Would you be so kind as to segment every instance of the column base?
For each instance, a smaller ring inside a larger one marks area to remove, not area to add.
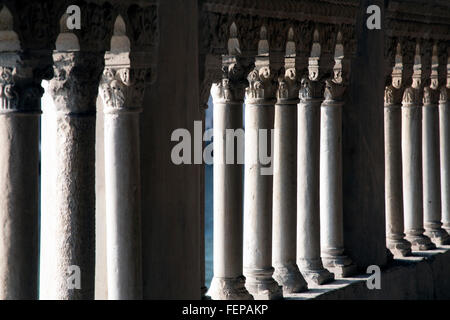
[[[309,289],[307,283],[300,272],[298,266],[295,264],[286,264],[284,265],[275,266],[275,271],[273,277],[278,284],[282,286],[282,290],[284,294],[304,292]]]
[[[444,222],[442,227],[450,236],[450,222]]]
[[[206,295],[213,300],[253,300],[253,297],[249,293],[245,287],[245,276],[241,276],[236,278],[225,278],[213,277],[210,288]]]
[[[413,252],[414,251],[422,251],[431,250],[436,248],[435,244],[433,243],[432,242],[430,238],[423,234],[424,230],[425,229],[421,229],[419,230],[412,230],[407,232],[406,238],[411,244]]]
[[[450,245],[450,235],[444,229],[439,226],[440,227],[432,227],[428,228],[426,225],[425,230],[425,235],[428,236],[435,245]]]
[[[412,247],[410,242],[402,238],[398,239],[387,239],[387,247],[394,256],[395,257],[406,257],[411,255],[412,253],[411,247],[412,249]]]
[[[350,258],[344,255],[340,256],[326,257],[322,257],[324,267],[334,274],[336,278],[345,278],[357,274],[357,267],[352,262]]]
[[[300,259],[299,264],[300,271],[303,276],[309,285],[314,286],[321,285],[330,282],[334,280],[334,274],[330,272],[324,268],[321,259]]]
[[[249,292],[253,296],[255,300],[275,300],[282,299],[283,295],[282,288],[272,277],[274,270],[273,268],[263,270],[257,270],[253,269],[246,272],[245,273],[247,279],[246,283],[246,287]]]

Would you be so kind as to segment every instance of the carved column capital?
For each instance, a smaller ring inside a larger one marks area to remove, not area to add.
[[[49,90],[55,104],[57,111],[69,114],[82,114],[95,113],[96,109],[96,100],[100,76],[103,69],[104,63],[103,55],[99,53],[83,52],[61,52],[55,51],[53,55],[54,63],[54,78],[50,80]]]
[[[276,95],[279,103],[288,104],[297,104],[299,100],[300,81],[298,81],[297,72],[295,68],[286,68],[284,75],[278,78],[278,86]]]
[[[346,88],[343,83],[339,83],[336,79],[327,79],[325,82],[325,89],[324,93],[325,101],[331,102],[330,101],[342,102],[344,99],[344,95]]]
[[[385,106],[394,106],[401,105],[403,96],[403,92],[402,88],[399,88],[392,85],[390,85],[385,87],[384,100]]]
[[[323,100],[324,94],[324,82],[322,81],[316,81],[304,76],[301,81],[301,88],[299,92],[300,101],[319,100]]]
[[[409,87],[407,88],[406,88],[403,95],[402,104],[405,105],[418,105],[422,103],[422,94],[420,88]]]
[[[440,92],[437,88],[434,88],[430,86],[428,86],[424,88],[423,101],[424,106],[428,106],[429,105],[434,106],[438,105],[439,102]]]
[[[275,104],[276,90],[277,88],[275,78],[275,72],[268,66],[264,66],[259,68],[256,68],[250,72],[247,78],[249,85],[246,89],[245,94],[246,99],[248,103],[261,104],[269,103],[270,104]]]
[[[245,90],[247,83],[245,77],[247,70],[246,66],[244,65],[234,57],[224,58],[224,64],[222,70],[223,74],[221,80],[214,83],[211,92],[212,97],[215,103],[228,103],[226,104],[235,103],[242,104],[244,99],[245,94]]]
[[[23,54],[16,52],[11,53],[1,53],[0,58],[0,113],[41,113],[40,100],[44,92],[41,86],[42,79],[47,79],[51,77],[51,70],[48,65],[45,65],[43,60],[37,59],[27,59]]]
[[[99,88],[99,92],[104,104],[104,113],[129,112],[140,112],[142,108],[146,83],[151,79],[151,71],[149,67],[145,66],[135,66],[133,65],[128,52],[118,53],[107,52],[105,56],[105,68],[102,75]]]

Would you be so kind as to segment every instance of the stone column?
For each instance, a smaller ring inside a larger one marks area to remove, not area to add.
[[[131,65],[131,58],[128,52],[119,53],[107,52],[105,56],[105,68],[100,86],[100,91],[104,104],[105,169],[105,183],[107,250],[108,298],[112,300],[123,300],[142,299],[141,206],[140,169],[140,149],[139,120],[142,107],[145,85],[145,81],[148,77],[149,70],[143,67],[135,67]]]
[[[440,137],[440,156],[441,178],[442,216],[443,228],[450,234],[450,107],[448,97],[449,95],[450,81],[447,79],[447,89],[445,86],[441,88],[439,104],[439,115]]]
[[[442,229],[441,214],[440,166],[439,135],[439,108],[438,110],[439,96],[437,70],[433,70],[437,73],[432,72],[432,81],[431,86],[424,88],[423,106],[422,113],[423,118],[422,123],[422,131],[423,139],[422,143],[423,169],[423,203],[425,235],[429,237],[437,245],[446,245],[450,244],[450,238],[446,231]]]
[[[435,247],[428,237],[424,235],[423,222],[423,204],[422,171],[422,112],[421,108],[422,96],[420,88],[420,73],[413,75],[413,83],[411,87],[406,88],[403,96],[402,109],[402,159],[403,181],[403,202],[405,222],[406,239],[412,244],[412,250],[427,250]]]
[[[322,259],[325,267],[335,274],[336,277],[346,277],[353,274],[356,270],[356,266],[352,264],[351,259],[344,254],[343,214],[342,185],[342,112],[345,87],[342,82],[341,71],[335,68],[335,77],[326,81],[325,94],[324,92],[325,99],[321,106],[320,173],[320,205],[321,245]]]
[[[320,211],[319,188],[320,142],[320,112],[323,99],[323,83],[317,80],[317,73],[310,73],[310,78],[304,77],[302,80],[302,88],[300,91],[300,102],[298,106],[298,157],[297,162],[298,166],[297,177],[298,184],[297,197],[297,262],[301,272],[310,285],[319,285],[334,280],[334,275],[323,267],[321,256],[320,239]]]
[[[249,86],[246,90],[245,111],[245,180],[244,219],[244,273],[247,278],[246,287],[255,299],[275,299],[283,297],[281,288],[272,277],[274,270],[272,266],[272,209],[273,173],[272,162],[265,159],[271,149],[271,131],[274,125],[275,86],[271,72],[268,66],[259,66],[248,75]]]
[[[40,118],[41,110],[40,99],[43,93],[40,83],[43,77],[38,59],[24,61],[24,55],[20,52],[0,52],[0,191],[0,300],[38,299],[39,231],[39,165],[40,157],[39,152]]]
[[[56,196],[54,203],[56,210],[56,231],[54,238],[57,250],[55,257],[56,271],[54,276],[56,289],[54,295],[55,299],[94,299],[95,249],[95,129],[96,99],[104,58],[102,53],[71,51],[55,51],[53,55],[55,76],[50,82],[49,88],[56,107],[57,117],[56,149],[57,157],[55,167],[57,179]]]
[[[295,68],[287,68],[284,77],[279,78],[278,100],[275,106],[274,134],[273,177],[273,263],[275,270],[273,277],[282,287],[284,293],[290,293],[301,292],[307,290],[307,284],[300,272],[296,262],[296,248],[297,236],[296,232],[297,216],[297,153],[297,114],[298,92],[299,88]]]
[[[243,160],[243,131],[242,107],[244,95],[244,80],[243,71],[236,62],[225,66],[225,76],[221,83],[215,83],[211,89],[214,105],[213,113],[214,133],[214,223],[214,274],[208,294],[213,300],[230,300],[253,299],[245,287],[245,279],[242,274],[243,270]]]
[[[401,88],[401,79],[402,71],[400,67],[399,69],[393,71],[392,80],[392,84],[386,87],[384,101],[384,129],[385,151],[385,196],[386,218],[386,244],[388,248],[394,256],[407,256],[411,254],[411,244],[405,239],[404,228],[402,185],[402,165],[401,142],[401,102],[403,90]]]

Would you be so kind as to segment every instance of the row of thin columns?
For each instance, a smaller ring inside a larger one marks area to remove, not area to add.
[[[386,193],[386,238],[387,246],[395,256],[409,256],[412,250],[430,250],[437,246],[450,244],[450,239],[447,231],[442,226],[442,221],[447,221],[448,209],[448,155],[448,118],[447,105],[446,88],[438,89],[437,56],[434,48],[432,61],[431,84],[422,89],[421,84],[421,65],[414,66],[413,79],[411,86],[402,91],[402,71],[400,47],[398,47],[395,66],[392,75],[392,84],[385,88],[385,162],[386,173],[385,177]],[[420,57],[417,48],[415,61],[420,62]]]
[[[339,277],[345,277],[355,272],[355,267],[344,253],[342,195],[342,145],[341,128],[344,87],[337,77],[328,81],[324,94],[321,82],[306,78],[301,82],[305,89],[298,91],[295,69],[288,69],[278,87],[274,84],[270,70],[260,64],[249,74],[247,85],[241,83],[238,89],[236,80],[226,76],[223,81],[213,85],[212,93],[214,105],[214,274],[208,295],[213,299],[276,299],[286,294],[307,290],[307,284],[318,285],[334,279],[334,275],[324,268],[322,262]],[[242,89],[245,85],[245,124],[244,209],[242,213],[242,163],[235,162],[225,163],[228,143],[237,142],[228,139],[227,129],[242,129]],[[273,167],[263,158],[271,155],[273,149]]]
[[[55,272],[51,281],[51,299],[94,299],[95,272],[95,126],[96,100],[104,54],[76,52],[54,52],[55,77],[50,82],[49,90],[56,107],[56,193],[53,202],[56,211],[54,241],[56,249],[54,256]],[[4,149],[0,161],[0,222],[2,226],[0,244],[0,299],[38,299],[39,191],[39,116],[40,96],[43,91],[30,77],[23,85],[24,90],[35,90],[40,93],[30,105],[19,108],[2,95],[0,121],[0,143]],[[142,299],[142,290],[140,234],[139,108],[125,108],[121,105],[111,106],[111,100],[134,104],[136,94],[128,94],[126,87],[130,82],[126,70],[121,79],[117,76],[114,84],[109,86],[105,101],[105,153],[108,254],[108,287],[110,299]],[[14,83],[15,79],[9,79],[15,91],[21,83]],[[73,70],[77,68],[87,68],[82,74]],[[6,73],[6,66],[2,65],[1,74]]]

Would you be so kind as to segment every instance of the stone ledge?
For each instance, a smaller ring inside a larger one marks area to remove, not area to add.
[[[381,290],[368,290],[366,282],[370,275],[364,274],[345,279],[339,278],[335,281],[331,283],[319,286],[312,287],[306,292],[302,293],[285,295],[285,300],[310,300],[308,299],[334,300],[357,299],[365,300],[376,299],[382,300],[413,299],[450,299],[450,246],[442,246],[437,249],[424,252],[413,251],[413,256],[404,258],[397,258],[388,263],[386,267],[382,268],[381,275]]]

